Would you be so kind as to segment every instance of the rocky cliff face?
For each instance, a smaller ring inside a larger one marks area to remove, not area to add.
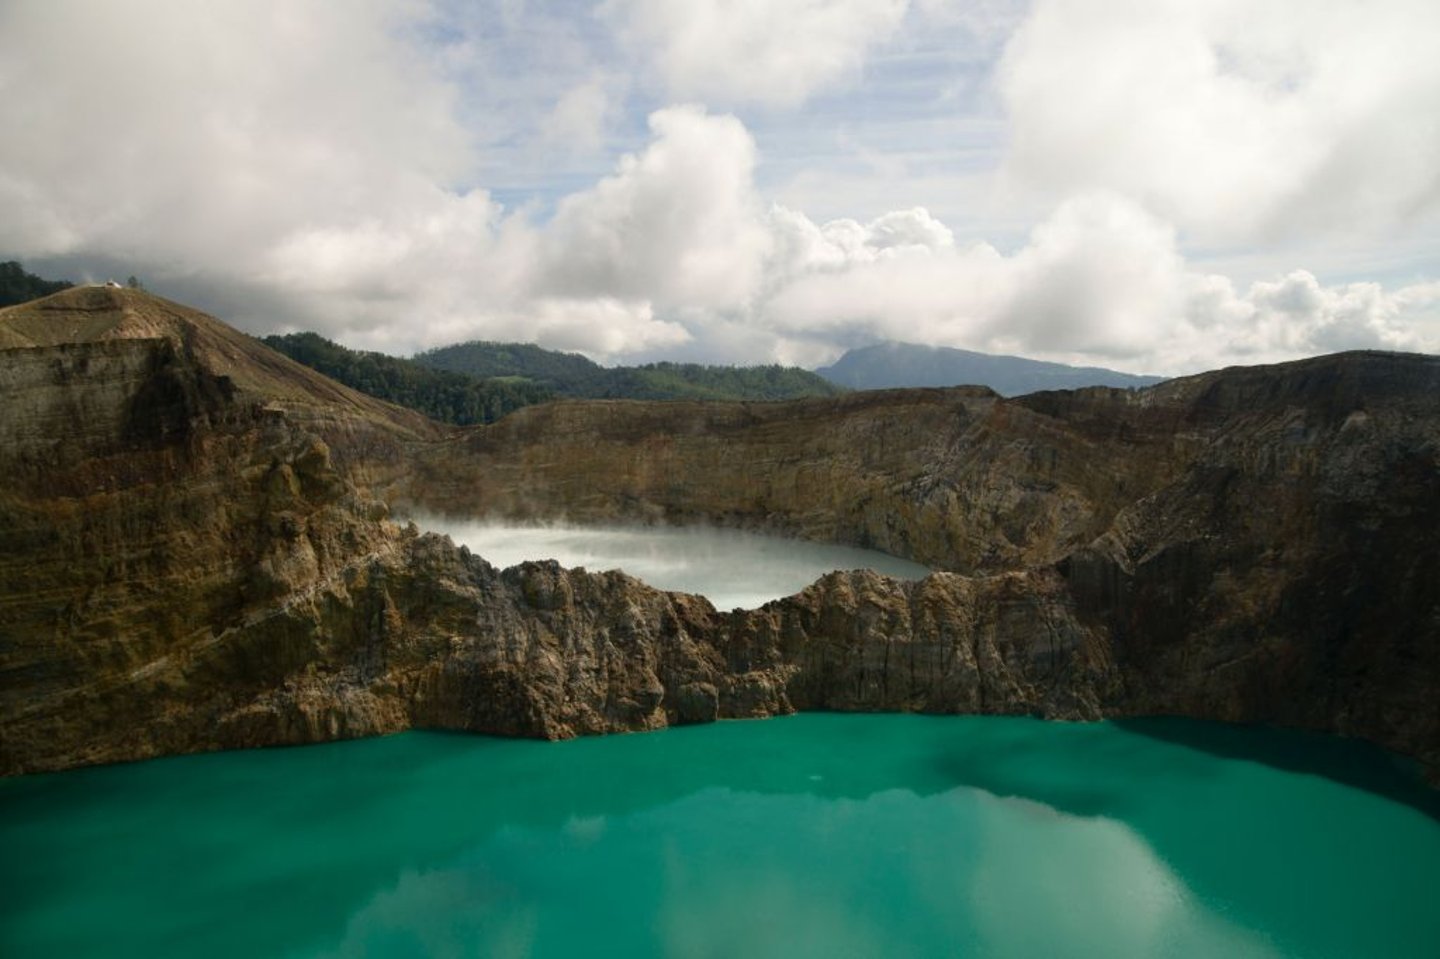
[[[555,406],[530,410],[426,451],[421,470],[399,497],[442,512],[470,504],[512,515],[681,522],[700,519],[875,547],[986,582],[1009,571],[1051,572],[1063,581],[1064,609],[1102,640],[1111,680],[1095,702],[1105,714],[1178,714],[1204,718],[1282,723],[1373,739],[1436,764],[1440,759],[1440,569],[1430,539],[1440,520],[1440,359],[1364,353],[1207,374],[1136,392],[1102,389],[1038,394],[1007,401],[981,390],[867,392],[824,403],[670,410],[629,404]]]
[[[1440,571],[1430,539],[1440,520],[1440,359],[1367,353],[1204,375],[1137,392],[1096,389],[1002,400],[983,389],[901,391],[786,404],[561,403],[524,410],[491,427],[451,432],[328,383],[210,319],[134,291],[80,289],[0,314],[0,772],[13,773],[211,748],[308,742],[425,726],[547,738],[812,709],[1027,713],[1068,719],[1156,713],[1282,723],[1363,737],[1416,757],[1440,774]],[[387,502],[401,508],[553,518],[722,523],[885,549],[943,570],[913,585],[865,573],[832,574],[798,595],[752,611],[718,612],[701,598],[659,592],[627,577],[532,564],[505,570],[388,518]]]

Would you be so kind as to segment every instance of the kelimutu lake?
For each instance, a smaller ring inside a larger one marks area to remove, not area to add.
[[[815,715],[554,743],[423,733],[309,747],[193,756],[0,781],[0,955],[25,956],[884,956],[1111,957],[1366,956],[1434,958],[1440,939],[1440,830],[1432,797],[1369,748],[1309,735],[1166,720],[1066,725],[1019,718]]]
[[[726,529],[695,527],[620,527],[549,525],[542,526],[429,517],[416,519],[421,528],[446,534],[501,569],[527,560],[556,559],[563,567],[583,567],[593,572],[618,568],[657,588],[706,595],[717,609],[750,608],[798,592],[829,571],[865,568],[903,579],[920,579],[930,571],[924,566],[875,551]]]

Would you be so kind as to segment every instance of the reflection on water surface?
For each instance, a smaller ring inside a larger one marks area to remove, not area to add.
[[[323,746],[218,754],[0,781],[0,955],[415,956],[1173,956],[1432,956],[1440,934],[1440,822],[1419,810],[1428,795],[1356,745],[1278,732],[1167,723],[1052,724],[1015,718],[809,715],[550,744],[426,733]],[[1183,727],[1226,729],[1222,750],[1188,748]],[[1363,789],[1294,769],[1319,765],[1375,787]],[[1288,756],[1290,771],[1255,761],[1252,756]]]

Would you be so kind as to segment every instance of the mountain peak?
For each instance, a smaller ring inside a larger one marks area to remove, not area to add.
[[[119,341],[167,341],[177,354],[212,375],[227,378],[236,389],[257,402],[316,413],[338,408],[410,433],[431,434],[437,427],[421,415],[351,390],[274,351],[256,339],[203,312],[139,289],[91,285],[70,288],[39,299],[0,310],[0,350],[48,348]]]
[[[939,387],[961,385],[981,385],[989,387],[1004,396],[1012,396],[1044,390],[1071,389],[1093,386],[1132,388],[1152,385],[1161,381],[1161,377],[1136,375],[1097,367],[1078,367],[1014,356],[989,354],[954,348],[889,341],[850,350],[832,365],[815,371],[832,383],[856,389],[877,389],[901,387]]]
[[[117,339],[145,339],[173,335],[178,331],[172,319],[167,320],[164,300],[142,290],[91,285],[73,287],[36,300],[0,309],[0,348],[39,347]],[[186,309],[175,304],[167,304],[177,310]]]

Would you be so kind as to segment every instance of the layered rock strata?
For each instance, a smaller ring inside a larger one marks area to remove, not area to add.
[[[1221,371],[1133,392],[1097,389],[1003,400],[982,389],[894,391],[784,404],[560,403],[524,410],[490,427],[452,432],[324,381],[211,319],[138,292],[82,288],[0,313],[0,773],[15,773],[205,749],[318,741],[422,726],[549,738],[814,709],[1019,713],[1065,718],[1152,714],[1280,723],[1370,739],[1440,770],[1440,573],[1431,537],[1440,524],[1440,359],[1386,354],[1348,354],[1274,367]],[[660,592],[622,575],[529,564],[502,572],[444,540],[392,522],[386,507],[516,517],[720,523],[884,549],[941,570],[918,584],[840,572],[762,610],[721,612],[699,597]]]

